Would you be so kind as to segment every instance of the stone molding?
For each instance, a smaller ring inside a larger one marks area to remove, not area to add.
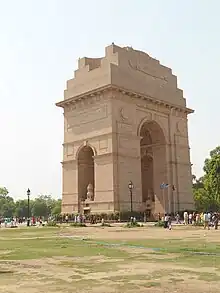
[[[60,163],[64,166],[65,165],[76,164],[77,162],[77,160],[75,159],[71,159],[69,160],[65,160]]]
[[[91,142],[91,143],[95,140],[100,139],[104,138],[102,139],[111,138],[113,133],[114,132],[110,132],[106,133],[93,136],[90,139],[89,136],[86,140],[87,141]],[[80,146],[85,142],[85,139],[81,139],[79,140],[66,141],[62,144],[63,146],[70,145],[78,145]]]
[[[89,92],[69,98],[60,102],[56,103],[56,106],[64,108],[65,112],[70,112],[87,105],[91,102],[92,103],[99,102],[104,99],[119,99],[119,92],[123,96],[129,96],[131,99],[136,100],[137,107],[145,108],[149,108],[150,105],[157,112],[159,111],[159,107],[164,107],[162,108],[171,111],[171,115],[179,117],[181,112],[183,118],[188,114],[193,113],[195,111],[186,107],[182,107],[165,101],[159,100],[153,97],[144,95],[139,93],[128,90],[112,85],[107,85],[98,89],[89,91]],[[143,107],[143,105],[138,103],[138,101],[144,101],[148,103]]]

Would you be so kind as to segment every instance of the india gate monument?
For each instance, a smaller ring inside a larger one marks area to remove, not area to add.
[[[64,109],[64,136],[62,170],[63,168],[62,213],[107,213],[127,211],[138,211],[147,212],[153,215],[193,209],[192,182],[190,154],[188,136],[187,115],[194,112],[187,107],[183,92],[177,85],[177,77],[173,75],[172,70],[144,52],[136,50],[130,47],[119,47],[113,43],[105,49],[105,56],[98,58],[81,58],[78,62],[78,66],[73,79],[68,80],[63,100],[55,105]]]

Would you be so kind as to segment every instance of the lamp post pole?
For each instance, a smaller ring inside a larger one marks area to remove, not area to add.
[[[29,187],[27,191],[28,203],[28,212],[27,225],[29,228],[30,224],[30,191]]]
[[[167,213],[166,209],[166,205],[165,192],[165,188],[166,190],[169,186],[170,185],[166,183],[162,183],[161,185],[160,183],[160,187],[162,192],[163,204],[164,210],[164,214]],[[170,214],[170,209],[169,212]]]
[[[129,181],[128,187],[130,194],[130,208],[131,214],[133,211],[133,190],[134,186],[132,182],[133,181]]]

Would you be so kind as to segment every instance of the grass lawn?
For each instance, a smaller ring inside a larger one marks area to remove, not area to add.
[[[220,231],[211,230],[204,233],[202,228],[190,227],[192,228],[178,227],[171,231],[167,231],[162,228],[148,227],[129,229],[121,227],[107,227],[103,228],[97,227],[74,228],[70,227],[52,228],[25,227],[16,229],[0,229],[0,292],[22,293],[27,291],[31,293],[48,292],[69,292],[114,293],[133,292],[137,293],[150,292],[160,293],[165,292],[195,292],[200,293],[209,292],[220,292],[219,284],[220,278],[220,245],[219,241]]]

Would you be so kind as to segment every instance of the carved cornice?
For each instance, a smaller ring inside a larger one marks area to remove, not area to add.
[[[111,138],[113,133],[115,132],[108,132],[106,133],[105,133],[97,135],[92,135],[91,137],[89,136],[88,135],[87,140],[89,140],[93,141],[99,139],[104,139]],[[76,140],[72,138],[71,140],[65,140],[62,145],[63,146],[71,145],[75,145],[79,147],[81,145],[85,142],[85,139],[80,139]]]
[[[86,99],[91,98],[97,101],[101,101],[101,96],[106,92],[112,91],[112,93],[113,94],[113,92],[119,92],[132,98],[143,100],[159,106],[163,106],[171,111],[175,110],[180,112],[184,112],[185,114],[189,114],[194,113],[194,110],[190,109],[191,108],[184,107],[160,100],[150,96],[145,95],[125,89],[122,88],[114,85],[109,85],[101,87],[98,89],[92,90],[83,94],[78,95],[67,99],[60,102],[56,103],[56,106],[64,108],[66,108],[71,105],[73,105],[81,101],[85,101]],[[117,95],[109,95],[109,98],[117,98]]]
[[[63,165],[72,164],[76,164],[77,162],[77,160],[73,159],[69,159],[71,160],[65,160],[60,163]]]

